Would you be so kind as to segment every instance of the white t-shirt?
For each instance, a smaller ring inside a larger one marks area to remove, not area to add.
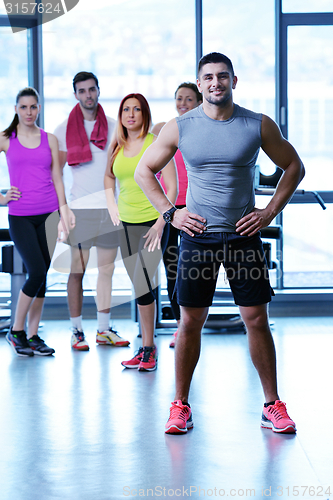
[[[92,154],[92,161],[74,166],[70,166],[72,177],[72,181],[70,189],[69,202],[70,207],[76,209],[107,208],[104,186],[104,178],[107,162],[107,154],[111,139],[116,123],[112,118],[107,117],[108,125],[108,135],[106,147],[102,150],[90,142],[90,146]],[[67,119],[57,127],[54,133],[58,140],[59,146],[59,150],[63,152],[67,152],[66,139],[66,131],[68,119]],[[96,122],[84,120],[84,126],[89,140]]]

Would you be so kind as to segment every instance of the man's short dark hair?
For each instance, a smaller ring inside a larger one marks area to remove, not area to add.
[[[226,64],[233,77],[234,77],[234,71],[233,66],[231,61],[228,57],[223,54],[216,52],[212,52],[202,57],[199,62],[198,67],[198,77],[203,66],[207,64],[214,63],[222,63]]]
[[[92,73],[90,72],[80,72],[76,74],[73,80],[73,84],[74,92],[76,92],[76,85],[77,83],[86,81],[90,79],[94,79],[95,82],[98,89],[99,89],[99,85],[97,77]]]

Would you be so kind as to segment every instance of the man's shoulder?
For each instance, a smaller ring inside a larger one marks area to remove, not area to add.
[[[54,133],[57,137],[65,131],[66,131],[67,124],[68,122],[68,118],[67,118],[55,128]]]
[[[262,119],[262,113],[259,113],[248,109],[238,105],[239,104],[235,104],[235,109],[234,116],[237,117],[242,117],[253,118],[253,119],[261,121]]]
[[[106,115],[106,119],[107,119],[109,126],[110,124],[114,125],[116,124],[116,120]]]
[[[200,104],[199,106],[191,110],[180,116],[176,117],[176,119],[177,123],[181,122],[185,122],[190,119],[202,117],[201,106]]]

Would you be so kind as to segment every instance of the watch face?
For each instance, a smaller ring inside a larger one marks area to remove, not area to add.
[[[170,223],[172,220],[173,215],[176,210],[176,208],[172,207],[174,208],[172,208],[164,213],[163,216],[163,218],[166,223]]]

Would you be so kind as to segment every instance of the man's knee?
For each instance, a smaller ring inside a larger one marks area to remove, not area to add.
[[[97,257],[97,264],[98,270],[106,273],[113,272],[118,249],[117,248],[107,249],[99,247],[96,247]]]
[[[98,268],[98,272],[100,276],[104,276],[107,278],[112,278],[114,272],[115,266],[114,262],[106,264],[99,266]]]
[[[84,273],[78,273],[72,272],[69,274],[68,281],[68,285],[75,284],[82,284],[83,279],[84,277]]]
[[[267,304],[262,304],[264,305],[256,306],[244,307],[240,307],[240,312],[243,320],[247,328],[257,328],[255,329],[269,328],[268,315],[268,308]]]
[[[209,308],[190,308],[181,306],[181,323],[186,331],[201,331],[202,328],[207,318]]]

